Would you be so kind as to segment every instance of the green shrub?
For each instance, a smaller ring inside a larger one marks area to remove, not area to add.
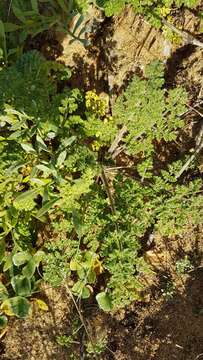
[[[132,5],[136,13],[142,14],[148,18],[155,26],[161,26],[160,17],[163,16],[167,16],[170,12],[173,6],[179,8],[183,6],[192,8],[198,5],[199,0],[160,0],[162,1],[156,0],[101,0],[97,0],[97,4],[104,9],[106,16],[118,15],[124,8],[128,4]]]
[[[83,28],[79,30],[79,35],[75,35],[83,20],[82,14],[72,31],[69,28],[73,19],[76,14],[83,12],[87,9],[88,0],[77,1],[63,0],[18,0],[13,0],[10,2],[2,1],[0,5],[0,46],[4,51],[5,60],[7,61],[8,57],[18,56],[21,55],[25,44],[28,38],[33,37],[48,30],[51,31],[59,31],[65,33],[69,33],[73,39],[78,40],[85,44],[86,42],[85,38],[81,37],[85,29]]]
[[[135,76],[125,92],[118,99],[113,110],[113,114],[116,120],[117,126],[126,125],[128,132],[124,139],[124,147],[129,154],[135,155],[139,154],[143,158],[148,158],[154,151],[154,142],[163,140],[167,142],[175,140],[177,134],[177,130],[183,126],[184,124],[183,120],[178,116],[185,111],[186,93],[182,88],[171,89],[167,92],[163,87],[164,81],[163,65],[158,61],[153,63],[146,68],[146,79],[140,79],[139,77]]]
[[[40,281],[36,279],[35,275],[36,271],[40,264],[43,258],[44,254],[42,251],[37,251],[33,256],[27,251],[16,252],[15,249],[10,254],[6,254],[2,260],[4,276],[4,280],[5,286],[1,281],[0,286],[0,294],[1,312],[9,316],[13,316],[14,315],[20,318],[25,318],[29,313],[30,307],[30,303],[28,298],[34,295],[38,290],[39,283]],[[4,317],[6,316],[2,314],[0,318]]]
[[[63,281],[67,282],[75,296],[87,299],[94,294],[101,308],[110,311],[126,305],[139,298],[143,289],[142,274],[151,271],[141,255],[142,240],[149,231],[168,237],[186,232],[188,224],[194,225],[200,223],[202,215],[201,183],[198,179],[182,184],[177,182],[175,176],[182,166],[182,161],[164,165],[166,169],[157,169],[155,165],[157,144],[167,143],[175,140],[179,130],[184,124],[179,115],[185,108],[186,94],[181,88],[164,91],[163,67],[157,61],[146,69],[145,79],[135,77],[126,90],[118,99],[113,110],[113,117],[108,114],[107,103],[93,91],[85,93],[77,89],[69,89],[65,84],[65,79],[70,76],[68,69],[62,65],[47,61],[36,51],[23,55],[14,65],[3,69],[0,73],[0,165],[1,169],[0,174],[0,257],[2,265],[8,250],[32,252],[39,244],[40,229],[48,226],[49,240],[45,238],[43,268],[44,279],[54,286],[59,286]],[[110,176],[109,166],[117,166],[110,157],[108,150],[124,124],[127,130],[121,141],[122,152],[136,159],[133,177],[126,173],[119,173]]]

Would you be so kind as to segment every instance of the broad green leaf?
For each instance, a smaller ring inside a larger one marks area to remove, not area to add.
[[[44,251],[40,250],[39,250],[34,254],[33,259],[34,261],[36,266],[38,267],[40,263],[44,258],[45,254]]]
[[[20,296],[17,296],[6,300],[2,303],[1,308],[4,312],[10,316],[15,315],[20,318],[25,318],[29,313],[30,305],[29,301],[25,298]]]
[[[0,300],[1,302],[8,298],[8,293],[7,289],[1,281],[0,284]]]
[[[52,169],[47,166],[46,166],[42,164],[38,164],[40,165],[36,165],[36,168],[39,170],[43,171],[45,174],[45,175],[49,175],[49,174],[53,173]]]
[[[13,218],[18,219],[18,212],[16,208],[12,206],[8,206],[10,207],[8,209],[9,215],[10,213]]]
[[[50,181],[50,179],[42,179],[36,178],[32,178],[30,179],[31,183],[33,183],[44,186],[48,184]]]
[[[70,265],[70,270],[72,271],[76,271],[80,269],[81,267],[81,265],[76,261],[72,259],[71,258]]]
[[[26,23],[26,19],[24,15],[24,12],[22,11],[12,3],[12,10],[14,14],[17,19],[24,23]]]
[[[108,311],[112,310],[113,307],[112,304],[110,296],[106,293],[105,292],[101,292],[96,295],[96,299],[100,308],[104,311]]]
[[[3,238],[1,239],[0,240],[0,264],[1,264],[4,258],[6,248],[5,239]]]
[[[35,189],[29,190],[21,194],[14,200],[14,204],[18,202],[24,201],[27,200],[32,200],[36,197],[39,192],[39,188],[37,189]]]
[[[36,218],[40,219],[43,215],[49,211],[52,207],[59,199],[60,198],[56,198],[52,200],[43,205],[41,209],[39,210],[35,216],[36,216]]]
[[[21,147],[28,153],[36,153],[36,152],[32,145],[28,143],[21,143]]]
[[[6,299],[6,301],[5,299],[1,305],[0,309],[8,316],[13,316],[15,315],[11,308],[11,306],[9,300],[10,299]]]
[[[59,167],[61,167],[63,164],[65,160],[67,155],[67,151],[65,150],[61,152],[58,157],[57,160],[56,166]]]
[[[72,290],[72,291],[74,294],[78,294],[77,295],[81,293],[84,286],[85,285],[81,282],[83,281],[78,281],[73,285]]]
[[[68,138],[63,140],[62,143],[64,147],[68,147],[69,146],[76,140],[76,136],[72,136]]]
[[[36,139],[38,146],[41,150],[43,150],[47,152],[49,152],[48,148],[47,147],[47,146],[43,140],[39,135],[40,134],[37,134]]]
[[[29,261],[32,257],[30,253],[26,251],[21,251],[23,252],[19,252],[15,254],[14,255],[12,259],[14,265],[18,267],[19,266],[23,265]]]
[[[30,296],[31,294],[31,283],[30,279],[22,275],[15,275],[11,280],[11,284],[16,294],[20,296]]]
[[[39,12],[38,4],[38,0],[31,0],[31,3],[33,11],[38,14]]]
[[[89,298],[91,294],[90,289],[84,285],[85,284],[81,281],[77,281],[72,288],[72,292],[76,295],[84,299]]]
[[[91,269],[88,273],[88,282],[91,284],[95,283],[96,279],[96,273],[92,270]]]
[[[47,134],[47,138],[51,140],[55,138],[57,134],[54,132],[50,132]]]
[[[82,290],[82,294],[81,295],[82,299],[86,299],[90,297],[91,296],[91,292],[89,288],[85,286]]]
[[[91,292],[89,288],[82,283],[82,280],[80,283],[79,281],[74,285],[76,285],[75,289],[74,286],[72,289],[75,294],[76,295],[82,298],[82,299],[86,299],[90,297],[91,296]]]
[[[74,228],[75,226],[75,230],[79,238],[81,238],[82,234],[82,225],[83,227],[81,215],[76,209],[73,209],[72,213]]]
[[[84,264],[83,263],[81,267],[77,269],[77,274],[79,278],[79,280],[80,278],[82,282],[83,281],[86,275],[86,272],[84,268]]]
[[[8,320],[6,316],[4,315],[0,315],[0,329],[2,329],[6,327],[8,322]]]
[[[3,24],[2,20],[0,20],[0,39],[5,39],[5,33],[4,22]]]
[[[8,255],[4,257],[4,261],[3,272],[5,272],[13,267],[12,256],[10,253],[9,255]]]
[[[32,278],[35,272],[36,268],[36,263],[33,258],[31,258],[22,270],[23,275],[28,278]]]
[[[21,26],[14,23],[5,22],[4,24],[5,32],[13,32],[18,30],[22,27]]]

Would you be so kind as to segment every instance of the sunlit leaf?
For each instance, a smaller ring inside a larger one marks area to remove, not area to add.
[[[90,289],[86,286],[85,285],[82,281],[78,281],[73,285],[72,290],[73,294],[82,298],[85,299],[90,297],[91,293]]]
[[[36,153],[36,152],[32,145],[28,143],[21,143],[21,147],[28,153]]]
[[[23,265],[28,262],[31,258],[32,257],[30,253],[26,251],[21,251],[23,252],[19,252],[15,254],[14,254],[12,259],[13,263],[15,266],[19,266]]]
[[[47,146],[43,140],[39,135],[40,134],[37,134],[36,139],[39,149],[44,150],[44,151],[49,152],[48,148],[47,147]]]
[[[45,254],[44,251],[40,250],[39,250],[34,254],[33,259],[37,267],[38,267],[40,263],[44,258]]]
[[[26,298],[19,296],[5,300],[2,304],[1,307],[1,309],[6,315],[11,316],[15,315],[20,318],[25,318],[29,313],[30,305],[29,301]]]
[[[24,192],[18,196],[16,198],[14,202],[14,206],[15,204],[16,203],[21,202],[27,200],[33,200],[39,192],[39,187],[38,189],[34,189],[30,190]]]
[[[81,265],[76,261],[72,259],[71,258],[70,265],[70,270],[72,271],[76,271],[80,269],[81,267]]]
[[[44,301],[40,299],[35,298],[33,299],[34,301],[37,305],[39,309],[43,311],[47,311],[49,310],[48,306]]]
[[[36,217],[36,218],[40,219],[43,215],[47,213],[59,199],[60,198],[56,198],[52,200],[43,205],[41,209],[37,212]]]
[[[0,301],[3,301],[8,298],[8,293],[7,289],[1,281],[0,284]]]
[[[32,278],[33,274],[34,275],[36,268],[36,264],[33,258],[31,258],[26,265],[22,270],[23,275],[28,278]]]
[[[22,275],[15,275],[11,280],[11,284],[16,294],[20,296],[27,296],[31,295],[31,283],[30,279]]]
[[[59,167],[61,167],[63,164],[65,160],[67,155],[67,151],[65,150],[61,152],[58,157],[57,160],[56,166]]]
[[[101,292],[96,295],[96,299],[100,308],[104,311],[108,311],[112,310],[113,307],[112,304],[110,296],[106,293],[105,292]]]
[[[12,255],[10,254],[4,257],[4,261],[3,272],[5,272],[11,268],[12,268],[13,264],[12,259]]]

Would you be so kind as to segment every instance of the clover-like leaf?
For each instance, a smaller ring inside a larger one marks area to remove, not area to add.
[[[112,302],[110,296],[105,292],[101,292],[96,295],[96,299],[100,308],[104,311],[108,311],[112,310],[113,306],[112,307]]]
[[[31,283],[30,279],[22,275],[15,275],[11,280],[11,284],[16,294],[20,296],[30,296],[31,294]]]
[[[24,318],[28,315],[30,307],[30,305],[29,301],[25,298],[20,296],[16,296],[16,297],[11,298],[4,301],[1,306],[1,310],[3,311],[10,316],[15,315],[20,318]]]
[[[15,254],[14,255],[12,259],[14,265],[18,267],[22,265],[23,265],[28,262],[31,258],[32,257],[30,253],[26,251],[21,251],[23,252],[19,252]]]

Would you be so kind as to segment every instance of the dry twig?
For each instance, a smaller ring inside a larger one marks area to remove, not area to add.
[[[113,154],[118,146],[123,137],[126,133],[128,130],[126,125],[123,125],[123,126],[119,132],[118,133],[115,139],[111,145],[111,146],[108,151],[111,154]]]
[[[104,168],[102,166],[101,177],[102,181],[104,185],[108,196],[111,209],[113,215],[115,215],[116,211],[114,203],[114,201],[111,191],[109,187],[108,180],[106,176]]]

